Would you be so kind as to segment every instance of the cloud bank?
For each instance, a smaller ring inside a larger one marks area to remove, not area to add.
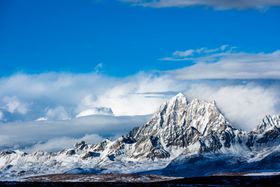
[[[143,125],[148,119],[147,115],[155,112],[163,102],[180,92],[184,93],[189,100],[197,98],[209,101],[215,100],[218,106],[235,127],[251,131],[261,120],[267,114],[280,114],[280,54],[279,50],[268,53],[256,53],[240,52],[234,47],[224,45],[213,49],[205,48],[181,50],[174,51],[170,57],[162,58],[160,63],[166,63],[166,59],[175,63],[193,62],[189,66],[179,69],[162,72],[143,72],[127,77],[112,77],[97,73],[77,74],[56,72],[37,74],[17,74],[0,78],[0,127],[0,150],[17,148],[29,151],[39,149],[51,151],[70,146],[76,141],[87,140],[93,143],[104,137],[114,137],[126,133],[135,126]],[[82,117],[90,114],[96,114],[89,117]]]
[[[105,138],[113,138],[129,132],[134,127],[144,124],[150,116],[122,116],[118,117],[112,116],[101,116],[92,116],[70,120],[58,121],[48,121],[26,122],[18,122],[8,123],[0,125],[0,150],[11,149],[21,149],[27,151],[41,150],[48,151],[54,151],[73,146],[76,142],[84,140],[89,143],[96,143]]]
[[[2,99],[1,116],[3,124],[11,122],[18,123],[33,121],[67,121],[64,123],[70,123],[78,117],[87,116],[83,114],[98,114],[96,107],[102,112],[107,111],[114,111],[106,118],[115,117],[111,114],[113,113],[117,116],[124,116],[145,115],[154,113],[163,102],[180,92],[184,92],[188,98],[197,98],[209,101],[215,100],[230,121],[234,122],[236,126],[246,129],[251,129],[260,122],[263,117],[268,114],[276,114],[280,113],[279,107],[280,88],[279,80],[244,80],[193,80],[187,72],[194,67],[190,66],[183,69],[165,73],[160,75],[140,74],[130,77],[116,79],[99,75],[86,74],[82,75],[66,74],[57,73],[37,75],[16,75],[2,80],[3,84],[0,84],[0,95]],[[196,77],[205,76],[208,69],[204,69],[199,73],[195,74]],[[63,82],[64,78],[68,82],[66,86],[58,87],[57,82]],[[9,84],[9,87],[5,87],[6,82],[10,82],[15,79],[21,83],[15,84]],[[225,76],[232,76],[230,72],[224,72]],[[103,83],[111,79],[113,81],[107,84]],[[99,82],[92,82],[95,78]],[[91,80],[87,84],[86,80]]]
[[[280,2],[277,0],[121,0],[121,1],[133,4],[134,5],[146,7],[157,8],[179,7],[184,7],[201,6],[205,6],[220,10],[231,9],[246,9],[250,8],[257,9],[263,9],[269,7],[276,6],[280,6]]]
[[[164,76],[156,76],[152,74],[146,74],[140,73],[131,77],[119,78],[110,77],[95,73],[91,74],[52,73],[47,73],[43,74],[32,75],[26,74],[18,74],[0,79],[0,106],[1,118],[3,122],[16,121],[24,121],[40,119],[59,120],[71,119],[84,111],[102,109],[102,107],[111,108],[113,113],[118,116],[121,115],[143,115],[153,113],[160,103],[165,102],[164,98],[151,98],[138,94],[144,92],[151,92],[155,91],[162,92],[168,91],[171,86],[176,90],[178,86],[172,86],[173,81]]]

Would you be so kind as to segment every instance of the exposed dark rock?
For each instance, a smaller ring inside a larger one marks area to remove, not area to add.
[[[66,152],[66,155],[70,156],[76,154],[76,151],[73,149],[69,150]]]
[[[88,152],[81,158],[86,159],[92,157],[99,157],[100,155],[100,153],[94,152],[88,151],[90,152]]]

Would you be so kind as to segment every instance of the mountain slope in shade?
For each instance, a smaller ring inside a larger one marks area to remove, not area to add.
[[[256,129],[248,133],[233,127],[220,111],[214,102],[208,102],[195,99],[189,102],[183,94],[179,94],[163,104],[147,123],[140,127],[133,129],[127,134],[113,141],[105,140],[99,144],[89,145],[84,142],[77,143],[73,148],[54,153],[38,152],[30,154],[18,151],[0,152],[0,179],[25,177],[31,175],[68,172],[89,173],[106,173],[110,172],[123,173],[133,173],[137,172],[160,173],[165,175],[182,176],[188,176],[207,175],[219,172],[226,172],[260,170],[279,170],[280,166],[277,161],[279,157],[279,134],[280,116],[266,116]]]

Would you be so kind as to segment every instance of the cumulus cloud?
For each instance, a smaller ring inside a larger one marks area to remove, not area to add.
[[[146,74],[142,74],[135,77],[126,78],[125,81],[120,84],[118,84],[109,89],[97,98],[96,102],[98,105],[103,106],[112,107],[114,114],[118,115],[122,114],[123,115],[141,115],[150,114],[156,111],[159,105],[165,101],[169,97],[147,97],[147,95],[139,94],[137,93],[150,92],[155,92],[180,91],[183,87],[181,83],[167,76],[155,76]]]
[[[10,116],[8,121],[19,120],[35,120],[39,118],[44,119],[64,119],[73,118],[83,111],[104,107],[111,108],[115,115],[136,115],[149,114],[155,111],[158,105],[166,100],[163,98],[151,98],[138,94],[142,92],[163,92],[170,91],[171,86],[173,91],[180,91],[179,84],[174,84],[174,81],[167,76],[161,75],[156,75],[152,73],[140,73],[130,77],[120,78],[109,77],[101,74],[92,73],[86,74],[45,73],[45,74],[30,75],[26,74],[18,74],[0,79],[0,98],[10,97],[14,100],[9,99],[9,103],[15,102],[7,107],[5,102],[0,109],[8,111],[19,111],[19,115]]]
[[[77,107],[81,102],[83,98],[90,94],[99,95],[106,91],[111,86],[115,85],[117,81],[113,78],[111,78],[94,73],[90,74],[45,73],[45,74],[30,75],[26,74],[18,74],[8,77],[0,78],[0,98],[4,98],[0,104],[0,108],[4,115],[5,121],[26,120],[34,120],[43,117],[43,118],[64,119],[70,118],[79,112]],[[9,113],[15,113],[16,111],[17,115],[12,115]],[[106,85],[102,84],[106,81]]]
[[[257,9],[263,9],[269,7],[276,6],[280,6],[280,2],[277,0],[121,0],[121,1],[144,7],[158,8],[179,7],[184,7],[201,6],[205,6],[214,8],[219,10],[232,9],[246,9],[250,8]]]
[[[64,107],[60,106],[57,107],[48,109],[46,113],[46,116],[44,118],[48,120],[69,120],[70,118],[67,112]]]
[[[17,97],[13,96],[14,97],[6,96],[3,99],[3,104],[5,105],[1,107],[7,110],[7,111],[11,113],[15,113],[26,114],[28,110],[28,104],[20,101]]]
[[[179,79],[246,79],[280,79],[280,51],[278,50],[268,53],[256,53],[240,52],[233,50],[236,48],[232,48],[225,46],[221,46],[220,48],[212,49],[208,49],[204,48],[193,50],[197,54],[196,56],[192,55],[183,55],[185,51],[176,51],[174,56],[160,59],[166,61],[190,61],[194,63],[194,65],[188,66],[177,70],[169,71],[169,73]]]

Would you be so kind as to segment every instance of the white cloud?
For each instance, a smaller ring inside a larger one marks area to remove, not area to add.
[[[4,116],[3,112],[0,110],[0,121],[3,120]]]
[[[4,135],[0,135],[0,139],[1,145],[5,145],[12,146],[11,139],[12,138],[8,135],[10,134],[6,135],[2,134]]]
[[[154,92],[162,92],[175,91],[179,92],[182,88],[182,84],[173,79],[168,76],[155,76],[151,74],[139,74],[134,77],[130,77],[126,78],[123,82],[112,87],[98,97],[96,101],[97,105],[102,106],[111,107],[115,115],[141,115],[150,114],[156,111],[160,104],[164,102],[168,98],[164,97],[155,97],[151,98],[143,94],[139,94],[137,93]]]
[[[0,79],[0,97],[3,97],[12,95],[20,101],[24,101],[24,103],[30,103],[29,109],[25,111],[24,119],[29,120],[35,120],[42,117],[47,117],[57,119],[61,119],[72,118],[81,112],[90,109],[104,107],[111,108],[115,115],[134,115],[149,114],[153,112],[159,104],[166,100],[163,98],[155,98],[153,99],[137,93],[148,92],[163,92],[170,91],[171,86],[173,91],[180,91],[179,84],[174,84],[174,81],[167,76],[161,75],[156,75],[152,73],[140,73],[130,77],[120,78],[109,77],[98,74],[76,74],[54,73],[47,73],[45,74],[30,75],[26,74],[18,74],[8,77]],[[22,112],[24,111],[21,106],[20,110]],[[15,120],[23,119],[18,117]]]
[[[69,120],[70,118],[67,112],[64,107],[60,106],[57,107],[48,109],[46,113],[46,119],[51,120]]]
[[[181,51],[175,51],[173,54],[173,56],[178,57],[185,57],[192,56],[194,52],[194,50],[190,49],[189,50]]]
[[[180,91],[187,93],[186,96],[201,97],[202,92],[206,94],[202,97],[208,100],[217,100],[219,105],[223,106],[222,111],[228,116],[231,121],[237,121],[239,125],[245,118],[257,120],[254,122],[246,122],[246,126],[249,123],[253,126],[263,118],[265,114],[280,112],[273,104],[279,96],[279,89],[269,89],[262,85],[256,84],[248,89],[240,87],[240,81],[233,86],[237,86],[232,93],[240,94],[234,98],[240,99],[240,102],[245,103],[250,100],[247,105],[259,111],[253,112],[246,107],[246,114],[241,118],[234,114],[233,110],[239,111],[237,101],[233,102],[230,94],[221,95],[224,93],[231,93],[231,91],[223,92],[220,90],[230,90],[223,88],[229,86],[226,82],[221,84],[224,81],[192,80],[200,78],[253,78],[249,76],[233,76],[242,66],[242,62],[237,62],[236,67],[227,69],[213,67],[217,67],[212,63],[206,64],[213,68],[203,69],[197,68],[198,64],[193,66],[174,71],[163,73],[156,75],[152,73],[142,73],[129,77],[116,79],[116,78],[93,74],[74,74],[54,73],[33,75],[19,74],[6,78],[0,79],[0,97],[4,98],[8,95],[12,95],[14,99],[8,99],[14,101],[21,101],[18,103],[28,103],[28,110],[19,110],[21,113],[9,114],[2,109],[7,108],[5,103],[1,106],[2,116],[7,122],[16,121],[34,121],[39,119],[62,120],[74,118],[83,112],[94,111],[104,108],[111,108],[113,112],[116,116],[129,115],[142,115],[154,113],[162,103]],[[257,76],[255,78],[262,78],[264,73],[270,69],[278,72],[277,66],[269,67],[266,69],[257,66],[258,61],[273,61],[278,54],[277,52],[266,54],[253,54],[241,53],[245,56],[241,58],[246,63],[253,63]],[[194,51],[212,56],[219,55],[214,52],[224,50],[220,48],[214,50],[210,49],[202,48]],[[221,52],[228,54],[223,56],[222,62],[214,62],[224,64],[222,63],[236,54],[234,53]],[[197,89],[196,82],[203,82],[202,89]],[[242,73],[252,71],[253,69],[248,68],[244,68]],[[210,92],[205,85],[216,88]],[[279,81],[275,81],[274,85],[279,86]],[[9,111],[18,110],[13,107]],[[233,57],[237,60],[241,60],[237,57]],[[20,114],[24,111],[26,114]]]
[[[99,137],[113,137],[128,133],[134,127],[142,125],[148,120],[149,116],[124,116],[120,117],[110,116],[90,116],[92,117],[87,117],[63,121],[45,121],[23,122],[6,123],[0,125],[0,150],[7,149],[16,149],[33,150],[37,149],[50,150],[56,150],[64,146],[68,147],[77,141],[83,140],[89,143],[94,143],[102,139]]]
[[[219,46],[221,47],[210,49],[205,47],[196,49],[189,49],[181,51],[180,50],[173,52],[172,57],[167,57],[159,59],[159,60],[166,61],[193,61],[201,59],[204,59],[200,57],[205,57],[205,56],[209,58],[212,56],[213,56],[212,58],[216,57],[216,58],[220,56],[216,54],[220,54],[221,55],[227,53],[231,53],[235,51],[233,50],[237,48],[227,45],[225,45]]]
[[[46,151],[51,152],[60,151],[64,149],[73,147],[74,144],[78,142],[84,141],[89,144],[92,144],[101,142],[104,138],[99,136],[100,135],[93,134],[89,134],[91,135],[85,135],[84,137],[80,138],[61,137],[57,138],[53,138],[43,143],[39,143],[34,145],[33,146],[23,150],[27,152],[32,152],[40,150],[41,151]]]
[[[28,110],[28,104],[20,101],[17,97],[13,96],[14,97],[7,96],[6,95],[3,99],[4,106],[3,106],[7,111],[11,113],[15,113],[26,114]]]
[[[31,75],[25,74],[18,74],[8,77],[0,78],[0,98],[4,98],[0,104],[0,108],[4,115],[6,121],[33,120],[43,117],[66,119],[74,116],[79,112],[78,107],[86,95],[92,94],[95,96],[101,94],[121,80],[93,73],[85,74],[49,73],[44,74]],[[18,115],[6,115],[7,111],[9,113],[15,113]]]
[[[271,114],[279,114],[280,111],[278,106],[280,105],[280,98],[278,92],[279,88],[273,86],[271,87],[263,87],[258,85],[252,84],[240,85],[218,86],[202,84],[193,84],[189,89],[185,91],[185,94],[191,98],[198,98],[210,101],[215,100],[218,106],[226,117],[232,122],[234,126],[240,128],[244,130],[252,130],[256,125],[260,123],[261,119],[266,115]]]
[[[277,0],[121,0],[121,1],[144,7],[158,8],[179,7],[184,7],[201,6],[205,6],[212,7],[219,10],[232,9],[246,9],[250,8],[257,9],[262,9],[273,6],[280,6],[280,2]]]
[[[101,107],[97,108],[97,107],[93,108],[87,109],[83,111],[82,111],[78,114],[76,116],[77,118],[82,117],[94,115],[114,115],[111,109],[112,108]]]
[[[189,61],[194,62],[194,65],[189,66],[177,70],[169,71],[169,73],[179,79],[190,79],[188,80],[197,79],[280,79],[280,49],[270,53],[259,53],[237,52],[232,48],[221,46],[220,48],[212,49],[205,49],[205,48],[194,50],[198,53],[197,56],[177,56],[175,55],[171,57],[163,58],[160,60],[173,61]]]
[[[103,63],[98,63],[95,67],[95,71],[96,73],[100,73],[102,71],[103,67]]]

